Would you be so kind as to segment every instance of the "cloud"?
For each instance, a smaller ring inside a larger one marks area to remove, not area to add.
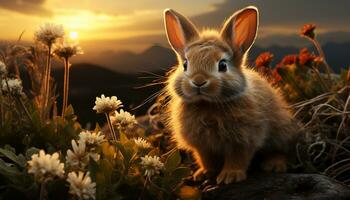
[[[47,16],[51,16],[52,14],[52,12],[44,7],[45,1],[47,0],[0,0],[0,8],[13,11],[24,14],[32,15]]]
[[[328,0],[309,1],[301,0],[286,1],[274,0],[263,0],[265,1],[257,0],[225,0],[224,2],[213,5],[214,10],[192,17],[192,19],[199,24],[212,27],[216,27],[222,24],[224,19],[229,17],[233,12],[249,5],[253,5],[259,7],[260,14],[261,26],[300,26],[305,23],[313,22],[327,28],[342,30],[349,29],[347,25],[350,20],[350,16],[346,8],[350,7],[350,1],[346,0],[340,0],[332,2]]]

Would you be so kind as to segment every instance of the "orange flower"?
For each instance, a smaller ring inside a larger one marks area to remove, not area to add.
[[[255,63],[256,67],[269,67],[269,66],[273,59],[273,54],[269,52],[266,52],[262,53],[256,58]]]
[[[317,55],[314,59],[314,63],[318,65],[323,63],[324,61],[324,59],[322,57],[318,56]]]
[[[293,55],[295,54],[291,55],[288,55],[283,58],[281,62],[282,65],[287,66],[285,65],[290,65],[295,64],[298,60],[298,59],[297,55]]]
[[[310,66],[316,57],[315,55],[309,52],[307,48],[304,48],[300,50],[299,57],[299,63],[302,65]]]
[[[316,28],[316,25],[314,24],[306,24],[302,27],[301,31],[301,35],[308,38],[313,39],[315,38],[315,32],[314,32]]]
[[[273,83],[275,83],[275,84],[281,81],[282,79],[282,78],[278,71],[279,69],[278,68],[282,66],[278,65],[272,72],[272,76],[274,80]]]

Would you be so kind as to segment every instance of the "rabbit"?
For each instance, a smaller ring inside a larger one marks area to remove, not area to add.
[[[173,133],[173,137],[178,147],[190,151],[193,155],[199,168],[193,175],[195,180],[207,173],[215,172],[217,184],[228,184],[232,182],[238,182],[246,179],[246,172],[254,155],[259,152],[263,154],[262,169],[266,171],[285,172],[287,168],[287,155],[291,148],[291,143],[297,131],[296,125],[286,103],[278,90],[270,85],[266,79],[253,70],[246,66],[247,53],[256,39],[259,21],[258,8],[249,6],[233,14],[224,24],[220,32],[213,30],[205,30],[201,33],[186,17],[171,9],[165,9],[164,14],[165,28],[168,41],[177,55],[178,63],[167,78],[165,89],[170,98],[168,105],[169,116],[166,123]]]

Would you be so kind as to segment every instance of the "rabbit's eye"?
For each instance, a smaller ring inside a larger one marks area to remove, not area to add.
[[[187,70],[188,61],[186,60],[185,59],[183,65],[184,71],[188,71]]]
[[[223,60],[220,60],[218,64],[218,68],[219,72],[226,72],[227,70],[227,65],[226,60],[222,59]]]

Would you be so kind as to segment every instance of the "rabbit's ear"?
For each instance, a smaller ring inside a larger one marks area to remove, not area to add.
[[[253,43],[256,37],[259,22],[259,18],[258,9],[252,6],[249,6],[233,14],[225,23],[220,33],[222,38],[229,43],[230,46],[235,50],[240,50],[244,53],[249,50]]]
[[[168,40],[174,50],[180,54],[182,56],[184,56],[184,50],[186,46],[187,43],[195,39],[199,36],[198,32],[194,25],[185,17],[175,11],[171,9],[166,9],[164,12],[164,18],[166,31]]]

